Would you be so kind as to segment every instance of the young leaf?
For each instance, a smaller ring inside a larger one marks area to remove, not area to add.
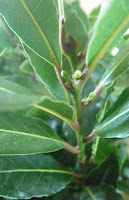
[[[18,84],[15,82],[1,78],[0,81],[0,111],[18,110],[21,109],[26,108],[30,106],[34,103],[37,103],[41,101],[42,99],[42,95],[40,94],[35,93],[29,89],[26,88],[19,84]],[[33,85],[35,85],[34,82]]]
[[[122,198],[120,194],[116,193],[115,188],[111,187],[113,186],[105,185],[99,185],[101,186],[92,187],[94,186],[86,187],[86,188],[82,195],[83,196],[79,199],[82,200],[87,200],[85,199],[90,200],[122,200]]]
[[[89,24],[87,15],[86,14],[82,9],[78,0],[76,0],[72,2],[72,5],[73,9],[77,14],[81,21],[84,25],[86,30],[86,32],[88,32],[88,28]]]
[[[101,6],[99,5],[98,7],[94,8],[90,14],[89,19],[89,29],[91,33],[94,29],[93,28],[93,27],[97,19],[98,15],[100,11]]]
[[[78,8],[79,9],[80,7],[78,2],[77,4],[79,5],[75,5],[76,2],[74,2],[71,4],[69,4],[65,2],[64,5],[65,15],[66,21],[65,25],[66,23],[66,37],[67,35],[66,39],[68,39],[68,35],[72,35],[77,40],[79,47],[78,51],[83,51],[86,44],[87,38],[88,40],[88,35],[87,30],[79,15],[81,11],[81,8],[79,13],[78,11],[77,13],[76,9]],[[86,22],[86,19],[85,20]]]
[[[104,138],[124,138],[129,136],[129,88],[128,88],[126,89],[125,89],[118,99],[112,106],[100,124],[97,129],[97,135]]]
[[[98,62],[104,55],[106,51],[112,48],[119,42],[122,37],[124,33],[127,29],[128,28],[129,16],[129,4],[128,0],[119,1],[117,0],[110,1],[108,0],[104,0],[102,4],[100,13],[95,25],[93,34],[90,41],[87,52],[86,61],[88,67],[92,70]]]
[[[39,155],[19,156],[1,156],[0,159],[0,196],[5,198],[18,199],[29,199],[33,197],[40,197],[49,196],[64,189],[70,182],[72,178],[72,172],[67,170],[50,155],[46,155],[40,154]]]
[[[64,144],[62,140],[57,136],[52,128],[44,122],[42,120],[34,118],[22,117],[13,113],[4,113],[6,114],[1,113],[0,116],[0,154],[20,154],[43,153],[52,152],[60,149],[64,147]]]
[[[72,106],[70,106],[64,102],[57,100],[47,97],[43,97],[42,102],[39,104],[34,104],[34,106],[40,109],[50,113],[62,119],[74,120],[73,119],[73,111]]]
[[[73,118],[73,111],[72,107],[67,104],[64,102],[50,98],[46,97],[43,97],[42,100],[42,102],[38,104],[33,104],[34,107],[38,108],[54,115],[55,116],[56,116],[68,123],[70,127],[74,129],[75,128],[73,124],[75,123],[72,122]]]
[[[61,54],[59,44],[59,33],[58,16],[56,8],[53,0],[46,1],[46,0],[39,1],[35,0],[31,4],[29,1],[25,0],[17,0],[19,1],[11,0],[1,0],[0,3],[0,12],[4,17],[6,21],[10,27],[22,40],[26,45],[51,65],[54,66],[59,66],[61,62]]]
[[[79,52],[83,52],[84,49],[88,38],[87,28],[86,26],[87,22],[87,18],[86,16],[81,9],[79,3],[76,1],[69,4],[68,2],[64,1],[64,5],[65,21],[65,38],[62,38],[64,32],[62,32],[60,39],[64,41],[64,39],[66,43],[67,44],[63,45],[61,43],[62,49],[67,46],[68,46],[67,53],[65,51],[66,55],[68,52],[68,59],[62,55],[63,69],[68,72],[69,75],[71,75],[71,70],[70,65],[72,64],[75,69],[76,69],[79,64],[79,57],[77,56]],[[83,19],[84,20],[85,18],[85,25],[83,22],[80,17],[80,15]],[[60,8],[59,6],[59,10],[60,12]],[[62,6],[63,8],[63,3]],[[61,12],[60,14],[62,14]],[[60,20],[62,20],[61,18]],[[69,62],[70,60],[70,64]]]

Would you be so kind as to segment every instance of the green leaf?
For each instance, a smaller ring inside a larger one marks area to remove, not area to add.
[[[124,138],[129,136],[129,88],[125,89],[118,99],[112,106],[100,124],[97,129],[97,135],[104,138]]]
[[[52,152],[60,149],[64,147],[63,141],[57,136],[52,128],[44,122],[42,120],[34,118],[22,117],[18,115],[11,113],[1,113],[0,116],[0,154],[25,154],[38,153],[42,152],[43,153]]]
[[[35,93],[32,91],[15,82],[1,78],[0,81],[0,111],[18,110],[29,107],[30,106],[34,103],[37,103],[41,101],[42,99],[42,95],[40,94]],[[34,83],[33,84],[34,86]]]
[[[90,200],[122,200],[122,198],[120,194],[116,193],[115,188],[111,187],[113,186],[101,185],[103,186],[99,186],[93,187],[94,186],[88,187],[87,186],[80,199],[81,200],[87,200],[85,199]]]
[[[34,0],[32,4],[27,0],[18,0],[16,3],[15,0],[2,0],[0,3],[0,12],[4,17],[6,21],[10,27],[21,39],[22,43],[26,44],[25,50],[26,50],[31,61],[32,66],[43,82],[52,94],[54,96],[62,100],[65,100],[64,90],[63,90],[58,81],[54,70],[54,66],[60,67],[61,63],[61,53],[59,45],[59,33],[58,14],[53,0],[45,1],[47,0]]]
[[[35,94],[40,95],[44,95],[51,96],[47,89],[46,88],[42,83],[39,82],[41,81],[33,80],[27,76],[25,75],[12,75],[14,76],[10,76],[2,77],[7,80],[12,81],[15,83],[20,85],[29,90]],[[20,92],[22,91],[18,90],[19,93],[22,93]]]
[[[118,161],[117,156],[112,153],[107,160],[103,162],[98,164],[96,167],[92,167],[92,168],[88,174],[87,175],[87,179],[86,181],[87,185],[96,185],[105,184],[103,183],[110,185],[116,186],[117,178],[118,180],[119,170],[119,165]]]
[[[72,124],[71,120],[72,121],[73,119],[73,109],[71,105],[70,107],[67,103],[57,100],[47,97],[43,97],[42,100],[43,101],[39,104],[33,104],[35,107],[45,111],[49,113],[53,114],[53,115],[58,117],[66,122],[71,126]]]
[[[107,85],[111,84],[111,82],[115,80],[125,72],[129,67],[129,41],[128,41],[123,44],[125,45],[122,45],[122,47],[119,52],[114,58],[109,65],[109,67],[107,67],[99,83],[99,86],[102,87],[103,87]]]
[[[78,2],[74,2],[71,4],[69,4],[65,2],[64,5],[65,14],[66,24],[65,22],[66,28],[66,37],[67,35],[66,39],[68,39],[68,35],[72,35],[77,40],[79,45],[79,49],[77,50],[82,51],[83,51],[84,48],[86,44],[86,42],[88,38],[87,30],[84,24],[81,20],[79,14],[83,11],[80,8],[80,6]],[[87,19],[85,15],[85,23]]]
[[[127,29],[128,28],[129,14],[129,4],[128,0],[119,1],[117,0],[104,0],[101,6],[101,9],[98,18],[94,27],[94,31],[90,41],[89,44],[87,52],[86,61],[87,66],[93,69],[98,62],[104,55],[106,51],[112,48],[119,42],[122,37],[124,33]]]
[[[87,16],[83,13],[82,9],[81,9],[78,1],[75,1],[72,3],[71,4],[67,3],[64,1],[65,21],[66,19],[65,24],[66,40],[69,41],[69,35],[71,35],[77,40],[78,44],[77,50],[75,54],[77,54],[81,51],[83,52],[84,49],[88,38],[87,27],[88,29],[87,25],[88,19],[87,21]],[[62,55],[63,69],[68,72],[69,75],[71,75],[71,69],[70,64],[67,58],[63,56]],[[73,65],[76,65],[78,61],[78,59],[76,55],[73,55],[72,57]],[[81,20],[81,16],[82,18],[84,20]]]
[[[66,187],[70,182],[72,178],[72,172],[67,170],[50,155],[46,155],[40,154],[39,155],[19,156],[1,156],[0,159],[0,196],[5,198],[18,199],[29,199],[33,197],[40,197],[49,196],[58,192]]]
[[[111,153],[115,151],[115,147],[113,142],[101,139],[100,141],[99,139],[99,143],[97,149],[96,154],[94,158],[94,162],[97,163],[98,163],[102,162],[108,158]]]
[[[89,19],[89,26],[90,32],[94,30],[93,27],[97,19],[98,15],[100,11],[101,6],[99,5],[98,7],[94,8],[90,14]]]
[[[0,15],[0,54],[4,51],[11,47],[13,47],[13,45],[9,39],[9,33],[7,28],[3,21],[3,20]]]
[[[28,56],[33,67],[35,71],[41,79],[41,80],[45,86],[53,96],[61,100],[65,100],[65,94],[64,90],[60,84],[57,78],[54,68],[50,66],[50,64],[48,63],[39,56],[37,55],[30,49],[24,44],[24,48]]]
[[[121,177],[120,176],[117,183],[117,187],[123,194],[123,192],[127,194],[129,194],[129,185],[128,180],[126,180]]]
[[[114,89],[113,95],[118,96],[122,93],[121,92],[129,86],[128,79],[129,81],[129,70],[128,70],[118,78],[117,83]]]
[[[20,66],[20,70],[25,73],[29,73],[33,72],[33,69],[31,65],[29,60],[27,58]]]
[[[89,25],[88,21],[88,17],[84,11],[82,9],[80,5],[80,2],[77,0],[76,0],[72,2],[72,5],[73,9],[77,14],[81,21],[84,25],[86,30],[87,33],[88,31],[88,25]]]
[[[21,38],[24,43],[36,53],[42,57],[48,63],[53,66],[60,65],[61,61],[61,54],[59,44],[59,34],[58,15],[54,2],[51,0],[47,1],[45,0],[39,1],[41,0],[33,0],[33,3],[27,0],[19,0],[15,2],[15,0],[1,0],[0,3],[0,12],[4,17],[6,21],[12,30]],[[32,33],[34,34],[29,34]]]
[[[121,149],[118,149],[117,153],[118,157],[119,167],[119,171],[121,172],[126,161],[127,155],[124,148],[119,148]]]
[[[114,86],[115,86],[117,81],[113,81],[111,85],[108,87],[106,95],[104,104],[102,108],[98,114],[97,115],[97,120],[98,124],[101,122],[105,115],[108,111],[111,105],[111,103],[109,97],[112,93],[114,90]]]

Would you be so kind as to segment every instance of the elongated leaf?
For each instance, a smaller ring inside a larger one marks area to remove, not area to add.
[[[59,27],[58,26],[58,16],[56,8],[54,4],[53,0],[45,1],[47,0],[33,0],[30,4],[30,0],[17,0],[19,1],[11,0],[1,0],[0,3],[0,12],[5,18],[7,23],[18,36],[34,51],[41,56],[41,57],[52,65],[55,65],[61,62],[61,55],[59,46],[58,31]],[[54,58],[55,62],[53,61],[52,57]],[[29,33],[34,33],[32,34]],[[50,55],[51,52],[51,57]]]
[[[97,122],[100,123],[104,117],[105,115],[108,111],[111,105],[111,103],[109,97],[112,93],[114,91],[114,87],[115,87],[117,81],[113,81],[112,83],[107,90],[106,97],[105,96],[105,101],[102,108],[98,114],[97,115]]]
[[[94,158],[94,162],[96,163],[100,163],[107,159],[110,155],[110,154],[116,150],[113,142],[102,139],[100,140],[99,141],[99,142],[95,157]]]
[[[81,21],[84,25],[87,33],[88,31],[88,25],[89,27],[88,17],[84,11],[82,9],[78,0],[76,0],[72,2],[72,5],[73,9],[77,14]]]
[[[51,94],[57,98],[61,100],[65,100],[65,95],[64,90],[60,84],[57,78],[54,68],[50,66],[49,62],[48,64],[47,62],[37,55],[30,49],[24,44],[24,48],[26,52],[27,53],[33,67],[35,71],[41,79],[44,84]]]
[[[43,84],[38,81],[35,81],[29,78],[28,76],[24,75],[15,75],[11,76],[7,76],[2,78],[10,81],[12,81],[15,85],[15,83],[27,89],[28,90],[29,90],[35,94],[40,95],[44,95],[51,96],[49,92],[48,91],[44,85],[43,87]],[[21,90],[17,90],[18,93],[21,94]]]
[[[72,178],[72,172],[65,170],[63,166],[55,160],[52,156],[48,155],[38,154],[40,155],[18,156],[1,156],[0,159],[0,196],[1,196],[5,198],[18,199],[29,199],[33,197],[38,197],[49,196],[57,192],[58,192],[67,186],[70,182]]]
[[[78,44],[77,52],[75,53],[79,53],[81,51],[83,52],[84,49],[88,38],[87,27],[88,29],[87,23],[88,21],[86,16],[81,9],[78,1],[76,1],[70,4],[64,1],[65,21],[66,19],[65,23],[66,39],[68,42],[69,40],[69,35],[71,35],[77,40]],[[70,64],[67,58],[63,56],[62,55],[63,69],[67,71],[70,76],[71,74],[71,69]],[[77,59],[75,55],[74,54],[73,59],[75,63],[74,65],[78,64],[77,63]],[[81,18],[82,16],[83,20],[82,22]],[[84,21],[85,19],[85,23],[84,25]]]
[[[94,8],[90,14],[89,19],[89,26],[90,32],[93,31],[93,27],[97,19],[98,15],[100,11],[101,6],[99,5],[98,7]]]
[[[72,124],[73,116],[73,111],[72,107],[65,103],[61,101],[60,101],[53,99],[55,100],[51,99],[53,98],[43,97],[42,102],[39,104],[34,104],[32,105],[38,108],[54,115],[60,118],[66,122],[71,126],[72,126],[73,122]]]
[[[18,0],[16,3],[15,0],[0,1],[0,12],[4,17],[8,24],[12,29],[21,39],[26,45],[26,50],[30,59],[34,69],[39,76],[42,80],[45,85],[50,91],[54,96],[62,100],[66,100],[65,99],[64,91],[57,80],[57,79],[53,66],[60,66],[61,62],[61,54],[59,44],[59,35],[58,14],[53,0],[45,1],[47,0],[33,0],[30,4],[30,0]]]
[[[26,154],[43,152],[43,153],[55,151],[64,147],[63,141],[57,136],[52,128],[40,119],[24,117],[21,117],[15,114],[11,113],[4,113],[6,114],[1,113],[0,116],[0,154]]]
[[[74,2],[71,4],[69,4],[65,2],[64,7],[65,11],[66,25],[66,33],[68,37],[69,34],[73,36],[77,39],[79,46],[79,51],[83,51],[84,48],[86,44],[86,42],[88,38],[87,30],[84,24],[81,20],[79,16],[79,12],[75,11],[76,7],[79,7],[79,3],[78,5],[75,5],[76,2]]]
[[[109,65],[110,66],[106,68],[105,72],[102,77],[99,83],[99,86],[102,87],[108,85],[113,81],[124,73],[129,67],[129,41],[128,41],[123,45],[122,46],[122,47],[118,54],[116,55]]]
[[[0,53],[6,49],[13,46],[13,45],[9,39],[8,35],[8,33],[9,35],[8,30],[5,24],[4,23],[2,18],[1,17],[0,15]]]
[[[12,81],[1,78],[0,81],[0,111],[18,110],[21,109],[26,108],[30,106],[34,103],[37,103],[41,101],[42,100],[42,96],[41,94],[39,95],[17,83]]]
[[[101,185],[103,186],[90,187],[86,187],[86,188],[80,199],[81,200],[87,200],[85,199],[90,200],[122,200],[122,198],[120,194],[116,193],[115,188],[114,188],[111,186]]]
[[[110,110],[109,110],[104,118],[100,124],[100,126],[98,126],[97,133],[100,137],[107,138],[124,138],[129,136],[129,88],[127,88],[120,96],[116,102],[113,105]]]
[[[95,25],[93,34],[90,41],[87,53],[86,62],[88,66],[92,69],[103,56],[104,56],[105,52],[115,46],[117,42],[119,42],[122,37],[122,36],[127,29],[129,25],[129,4],[128,0],[119,1],[115,0],[104,0],[101,6],[101,10],[98,18]]]
[[[42,99],[42,103],[33,105],[38,108],[46,111],[50,113],[54,113],[53,114],[58,116],[59,114],[60,118],[66,118],[70,120],[74,119],[73,118],[73,111],[72,107],[65,103],[61,101],[52,99],[53,98],[45,97]]]

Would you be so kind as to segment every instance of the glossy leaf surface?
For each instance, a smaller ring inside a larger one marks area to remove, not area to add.
[[[16,199],[29,199],[33,197],[38,197],[49,196],[61,190],[66,187],[67,183],[68,185],[72,178],[72,172],[71,172],[67,170],[50,155],[46,155],[40,154],[39,155],[19,156],[1,156],[0,159],[0,196],[7,198]]]
[[[127,29],[129,25],[129,4],[128,0],[119,1],[115,0],[104,0],[101,6],[101,9],[97,20],[95,25],[93,33],[91,39],[89,43],[86,60],[87,65],[92,69],[104,55],[106,51],[112,48],[119,42],[122,37],[122,36]]]
[[[40,119],[24,117],[11,113],[1,113],[0,116],[0,154],[22,154],[41,153],[39,152],[45,153],[55,151],[64,147],[63,141],[59,138],[51,127]]]
[[[39,104],[34,104],[34,106],[40,109],[50,113],[62,119],[71,120],[73,119],[73,111],[72,106],[70,106],[64,102],[50,98],[46,97],[43,97],[42,102]]]
[[[112,106],[100,124],[100,125],[98,128],[97,133],[100,137],[107,138],[121,138],[128,137],[129,135],[129,88],[125,89],[118,99]]]
[[[21,110],[20,109],[26,108],[30,106],[34,103],[37,103],[41,101],[43,95],[35,93],[29,89],[26,89],[28,88],[22,86],[22,85],[17,83],[13,81],[7,80],[3,78],[1,78],[0,81],[0,111]],[[35,85],[34,82],[33,85]]]
[[[48,63],[39,56],[37,55],[30,49],[24,44],[24,48],[26,52],[27,53],[33,67],[35,71],[41,79],[41,80],[46,87],[53,96],[61,100],[65,100],[65,94],[64,90],[60,84],[57,78],[54,68]]]
[[[0,2],[0,13],[5,17],[6,21],[8,24],[12,29],[29,47],[30,48],[38,54],[45,60],[49,63],[54,66],[58,63],[60,63],[61,57],[59,45],[58,32],[59,27],[58,26],[58,16],[56,8],[54,4],[53,0],[45,1],[47,0],[33,0],[30,4],[30,0],[17,0],[19,1],[11,0],[3,0],[1,1]]]
[[[80,8],[80,11],[77,11],[78,6],[79,8],[79,3],[77,6],[75,1],[71,5],[67,3],[64,4],[65,13],[66,23],[66,35],[68,38],[68,35],[73,35],[71,36],[75,37],[78,42],[79,47],[79,51],[83,51],[84,48],[86,44],[86,42],[88,38],[87,30],[83,22],[82,23],[80,16],[78,15],[82,12]],[[86,15],[85,17],[85,23],[87,20]]]
[[[127,42],[123,44],[120,50],[116,56],[114,58],[106,69],[99,83],[99,86],[102,87],[108,85],[113,81],[124,73],[129,67],[129,41],[127,41]]]
[[[54,96],[62,100],[65,100],[64,90],[63,90],[58,81],[54,70],[54,66],[60,66],[61,62],[61,54],[59,44],[59,33],[58,14],[53,0],[48,1],[44,0],[40,1],[41,0],[34,0],[30,4],[30,0],[18,0],[16,3],[15,0],[0,1],[0,12],[4,17],[6,21],[12,30],[20,37],[22,42],[27,45],[26,50],[30,59],[34,69],[41,79],[45,85]]]

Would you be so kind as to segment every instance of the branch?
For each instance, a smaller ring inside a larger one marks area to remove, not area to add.
[[[89,95],[89,97],[92,92],[94,95],[94,97],[93,98],[85,97],[82,101],[82,105],[85,107],[87,107],[94,103],[98,98],[102,92],[103,88],[104,87],[101,87],[98,85],[93,92],[92,91]]]
[[[63,147],[68,151],[74,154],[78,154],[79,152],[78,147],[74,147],[68,143],[64,142],[65,146]]]
[[[58,79],[63,88],[69,93],[74,94],[75,92],[74,88],[73,87],[72,83],[67,83],[66,81],[61,75],[62,68],[55,68],[55,71]]]
[[[86,137],[84,137],[84,141],[83,139],[84,143],[89,143],[93,140],[94,140],[96,133],[97,130],[95,128],[90,135]]]

